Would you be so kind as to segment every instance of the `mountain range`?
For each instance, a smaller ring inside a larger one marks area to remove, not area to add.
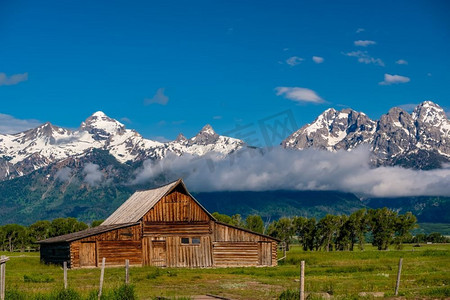
[[[86,221],[103,218],[113,211],[137,189],[147,188],[165,183],[166,178],[160,175],[147,182],[138,184],[131,181],[147,161],[158,161],[173,155],[179,156],[188,155],[201,157],[213,152],[224,158],[248,147],[242,140],[217,134],[210,125],[206,125],[194,137],[187,138],[181,134],[174,140],[164,143],[143,138],[137,131],[125,128],[123,124],[107,116],[102,112],[96,112],[85,120],[75,131],[45,123],[36,128],[15,134],[0,134],[0,224],[17,222],[28,225],[36,220],[70,216]],[[313,122],[304,126],[282,141],[281,147],[298,150],[316,148],[329,151],[352,150],[361,145],[369,145],[373,167],[388,165],[398,165],[409,168],[424,169],[440,168],[442,164],[450,161],[450,123],[441,107],[433,102],[427,101],[418,105],[411,114],[398,107],[391,109],[376,122],[363,113],[348,109],[337,111],[331,108],[324,112]],[[270,219],[289,214],[306,215],[319,217],[326,213],[348,213],[358,208],[392,203],[393,208],[410,207],[426,221],[432,220],[433,212],[449,207],[450,197],[431,197],[402,198],[395,200],[361,200],[354,195],[342,192],[284,191],[265,192],[217,192],[196,194],[208,209],[230,214],[234,212],[243,214],[259,213]],[[444,213],[440,221],[448,222],[448,213]]]
[[[431,169],[441,167],[442,163],[450,161],[450,123],[443,109],[438,105],[430,101],[425,101],[417,106],[411,114],[398,107],[391,108],[388,113],[381,116],[380,120],[376,121],[369,118],[366,114],[349,109],[338,111],[332,108],[325,111],[313,122],[304,126],[285,139],[282,143],[282,147],[300,150],[313,147],[330,151],[344,150],[349,151],[363,144],[369,145],[372,155],[371,160],[374,166],[389,165],[397,165],[419,169]]]
[[[99,111],[89,117],[74,131],[55,126],[48,122],[36,128],[15,134],[0,134],[0,180],[7,180],[22,176],[49,165],[70,158],[79,158],[88,154],[94,149],[105,150],[113,156],[118,162],[123,163],[141,161],[149,159],[155,160],[163,158],[169,153],[177,155],[189,154],[200,156],[210,152],[218,153],[225,155],[232,153],[243,146],[244,142],[240,140],[216,134],[210,125],[204,126],[198,134],[188,140],[180,133],[176,140],[164,143],[143,138],[137,131],[128,129],[120,122],[109,117]]]

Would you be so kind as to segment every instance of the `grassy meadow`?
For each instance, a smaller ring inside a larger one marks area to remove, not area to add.
[[[287,255],[286,260],[280,262],[279,266],[271,268],[261,267],[209,269],[183,269],[144,267],[131,267],[130,272],[130,281],[134,286],[139,299],[152,299],[159,297],[174,299],[182,297],[187,299],[195,295],[213,294],[234,299],[276,299],[285,290],[298,288],[299,267],[301,259],[306,261],[305,283],[306,291],[312,293],[310,298],[320,298],[321,293],[327,293],[338,299],[349,299],[360,298],[359,292],[368,292],[370,299],[375,292],[384,292],[384,297],[393,297],[399,258],[404,258],[399,296],[406,298],[450,298],[450,244],[446,245],[423,245],[419,248],[407,244],[403,250],[378,251],[367,244],[366,251],[342,252],[303,252],[299,246],[293,246]],[[63,286],[63,272],[61,267],[42,265],[39,260],[39,253],[10,253],[4,252],[0,254],[9,256],[11,260],[7,263],[6,272],[7,290],[17,290],[28,295],[47,294]],[[68,271],[69,286],[86,296],[99,287],[100,269],[77,269]],[[124,268],[106,268],[104,289],[116,288],[124,282]]]

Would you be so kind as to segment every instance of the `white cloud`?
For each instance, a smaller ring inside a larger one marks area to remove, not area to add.
[[[62,182],[65,182],[69,180],[72,174],[72,169],[68,167],[65,167],[57,171],[55,175],[55,179],[56,179]]]
[[[286,62],[288,65],[293,66],[300,64],[304,59],[296,56],[293,56],[291,57],[286,60]]]
[[[375,41],[369,40],[356,40],[358,41],[354,41],[354,45],[357,46],[366,47],[370,45],[375,45],[376,43]]]
[[[172,140],[169,139],[163,136],[154,136],[152,137],[151,138],[151,139],[159,142],[164,143],[172,141]]]
[[[91,186],[95,186],[99,184],[102,180],[103,178],[103,174],[99,169],[99,165],[91,163],[87,163],[83,169],[83,173],[85,176],[84,181],[91,185]]]
[[[360,33],[365,31],[365,29],[363,28],[358,28],[356,31],[356,33]]]
[[[27,80],[28,78],[28,73],[19,74],[15,74],[10,76],[8,76],[4,73],[0,73],[0,86],[5,85],[14,85]]]
[[[408,112],[412,112],[418,105],[417,103],[406,103],[408,104],[404,104],[397,106],[400,108]]]
[[[0,133],[7,134],[12,134],[24,131],[38,126],[43,123],[42,122],[34,119],[18,119],[10,115],[6,114],[1,114],[0,112]]]
[[[406,60],[400,59],[398,60],[394,63],[401,65],[408,65],[408,62]]]
[[[156,93],[153,97],[149,99],[145,99],[144,102],[145,105],[149,105],[154,103],[162,105],[166,105],[168,103],[169,99],[164,93],[165,88],[159,88]]]
[[[133,122],[127,117],[124,117],[120,118],[120,120],[126,123],[132,124],[131,123]]]
[[[315,63],[319,64],[324,62],[324,58],[322,57],[317,56],[313,56],[312,59]]]
[[[195,156],[185,155],[180,157],[173,155],[160,161],[145,161],[143,167],[136,172],[133,183],[142,183],[154,180],[163,175],[167,180],[171,180],[183,177],[190,189],[197,192],[206,191],[242,191],[291,190],[335,190],[355,193],[360,196],[383,197],[415,196],[426,195],[431,196],[435,195],[450,196],[450,190],[447,185],[450,180],[450,169],[441,169],[425,171],[408,169],[397,167],[386,167],[372,168],[369,163],[370,152],[368,147],[360,147],[352,151],[342,151],[332,152],[310,149],[301,151],[289,150],[278,147],[270,151],[248,150],[238,152],[226,158],[219,155],[212,155],[201,158]]]
[[[324,101],[316,92],[310,89],[299,87],[278,87],[275,89],[277,93],[275,94],[278,96],[283,96],[287,99],[294,101],[300,102],[317,103],[323,103]]]
[[[363,51],[357,50],[359,51],[354,51],[346,53],[342,53],[345,55],[351,57],[356,57],[358,60],[358,62],[368,64],[373,64],[381,66],[385,66],[384,62],[379,58],[375,58],[370,56],[367,51]]]
[[[393,84],[406,83],[410,81],[410,78],[408,77],[403,76],[399,75],[384,74],[384,81],[378,83],[381,85],[389,85]]]

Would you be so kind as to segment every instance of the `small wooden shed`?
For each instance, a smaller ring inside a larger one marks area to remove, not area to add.
[[[277,266],[277,239],[217,221],[188,191],[183,181],[179,179],[162,187],[136,192],[99,226],[78,232],[39,241],[41,260],[46,263],[62,264],[66,260],[71,268],[90,267],[98,267],[103,257],[106,257],[106,264],[112,266],[124,265],[125,259],[129,259],[131,265],[147,265],[165,267],[216,267],[239,266]]]

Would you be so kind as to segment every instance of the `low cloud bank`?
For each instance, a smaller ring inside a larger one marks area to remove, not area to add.
[[[331,152],[312,149],[300,151],[283,149],[278,147],[271,150],[248,150],[240,151],[226,158],[222,158],[217,155],[210,155],[202,158],[186,155],[180,157],[171,155],[160,161],[155,162],[149,160],[143,163],[143,167],[136,172],[133,184],[144,183],[164,175],[169,181],[182,177],[192,191],[200,192],[213,191],[257,191],[285,189],[290,190],[336,190],[355,193],[360,196],[371,197],[388,197],[432,195],[450,196],[450,190],[448,186],[450,182],[450,168],[426,171],[406,169],[399,167],[387,167],[371,168],[369,164],[370,160],[370,150],[366,147],[362,147],[350,152],[345,151]]]

